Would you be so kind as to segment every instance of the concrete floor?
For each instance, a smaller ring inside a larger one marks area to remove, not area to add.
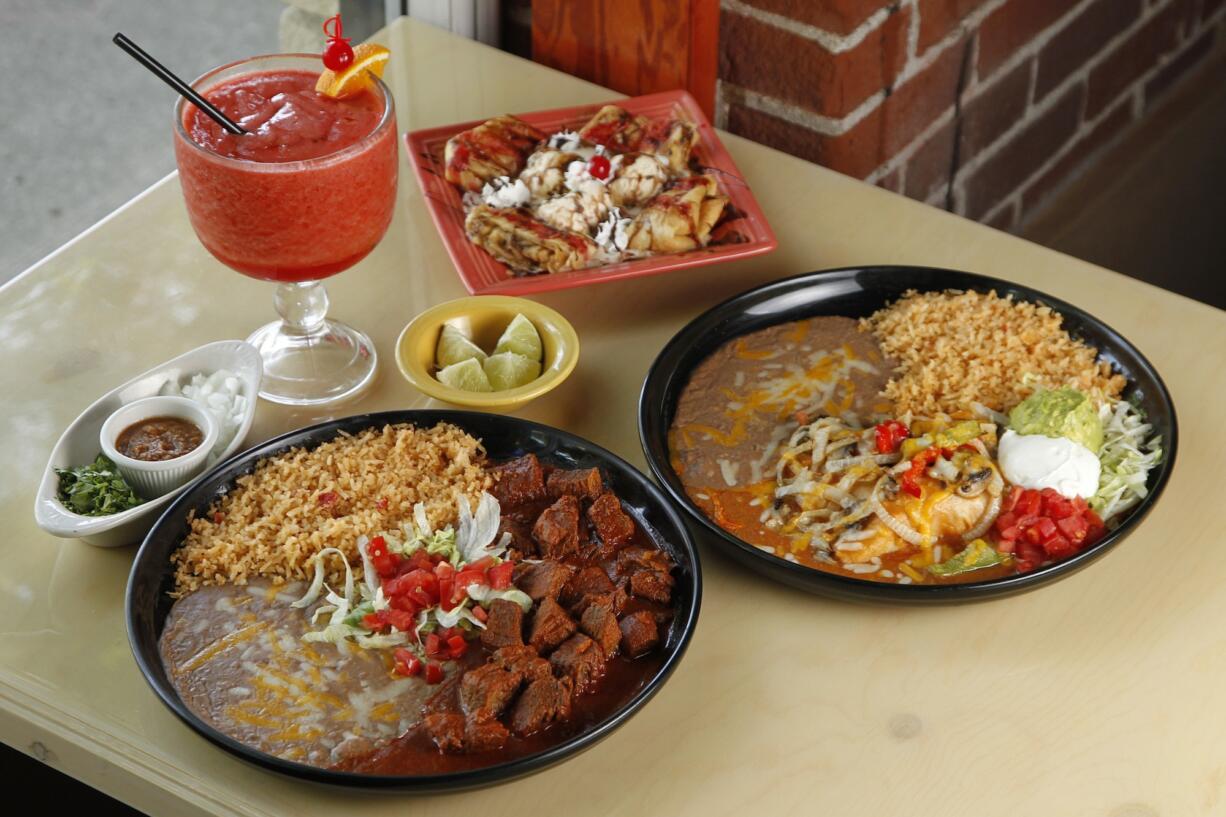
[[[0,284],[28,267],[175,168],[171,136],[171,109],[177,95],[109,41],[120,30],[177,73],[188,80],[219,64],[255,54],[277,51],[279,17],[284,5],[274,0],[0,0],[0,119],[0,173],[4,193],[0,198]]]

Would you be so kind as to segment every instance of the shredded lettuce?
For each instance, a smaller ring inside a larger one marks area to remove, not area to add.
[[[508,537],[504,536],[498,544],[493,544],[500,525],[500,506],[498,500],[488,493],[484,491],[480,497],[476,513],[472,513],[468,498],[462,494],[457,496],[457,506],[459,517],[459,527],[456,533],[455,543],[462,562],[468,563],[475,562],[486,556],[500,557],[505,551],[505,547]]]
[[[474,626],[480,629],[484,629],[485,625],[475,616],[469,607],[469,601],[467,598],[463,603],[454,607],[449,611],[445,611],[438,607],[431,608],[429,612],[432,614],[439,627],[444,628],[456,627],[461,621],[467,621]]]
[[[1101,470],[1098,490],[1088,504],[1105,521],[1133,507],[1148,495],[1147,481],[1150,470],[1162,461],[1161,435],[1152,435],[1152,426],[1144,421],[1144,415],[1139,409],[1126,401],[1119,401],[1113,405],[1105,405],[1099,410],[1104,429],[1104,441],[1099,453]]]
[[[522,591],[514,587],[498,590],[485,585],[472,584],[467,587],[467,594],[473,600],[481,604],[485,604],[495,600],[502,599],[516,603],[527,613],[533,605],[532,598]]]

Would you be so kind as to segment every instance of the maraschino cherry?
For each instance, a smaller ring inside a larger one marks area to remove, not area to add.
[[[343,29],[340,13],[323,22],[323,31],[328,37],[328,43],[323,52],[322,59],[325,67],[334,72],[339,72],[351,65],[354,59],[354,53],[349,38],[343,38]]]
[[[596,154],[591,157],[588,166],[588,171],[591,176],[597,179],[604,180],[608,178],[611,170],[611,163],[608,157],[604,155],[603,148],[598,146]]]

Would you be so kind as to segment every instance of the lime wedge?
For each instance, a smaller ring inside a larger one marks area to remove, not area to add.
[[[514,352],[501,352],[484,359],[483,367],[490,384],[496,392],[525,385],[536,379],[541,373],[541,363]]]
[[[517,314],[504,331],[494,350],[494,354],[513,352],[534,361],[538,362],[542,360],[543,354],[541,339],[534,325],[522,314]]]
[[[436,350],[436,360],[438,367],[442,369],[465,360],[474,358],[480,361],[486,358],[485,352],[455,327],[449,324],[444,324]]]
[[[456,389],[473,392],[490,392],[494,390],[480,362],[473,357],[440,369],[436,378],[443,384]]]

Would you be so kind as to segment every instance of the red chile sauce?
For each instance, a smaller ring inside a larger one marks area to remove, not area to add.
[[[160,416],[142,420],[127,427],[118,436],[115,442],[115,448],[119,453],[136,460],[151,462],[165,461],[183,456],[198,448],[203,441],[204,433],[191,422],[176,417]]]

